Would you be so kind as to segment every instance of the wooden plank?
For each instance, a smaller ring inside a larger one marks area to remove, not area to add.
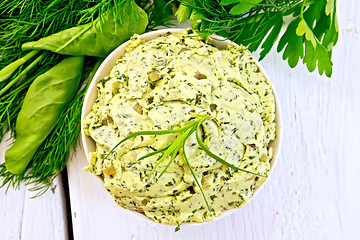
[[[63,186],[61,176],[55,179],[52,190],[47,191],[43,196],[33,199],[34,193],[29,191],[28,192],[29,186],[21,185],[20,190],[9,189],[5,195],[6,188],[0,188],[0,239],[24,239],[22,240],[31,239],[50,239],[61,240],[68,239],[66,206]],[[0,143],[0,162],[4,162],[4,153],[7,147],[7,142]]]
[[[64,191],[61,177],[59,177],[54,180],[53,185],[50,190],[46,192],[43,196],[33,199],[29,199],[33,196],[33,192],[26,191],[25,197],[22,226],[22,239],[27,239],[31,240],[36,239],[68,239],[68,229],[67,218],[66,203],[64,195]]]
[[[23,209],[25,197],[25,189],[23,186],[20,190],[16,191],[10,188],[5,196],[6,188],[0,188],[0,217],[1,215],[0,224],[0,239],[20,239],[21,237],[22,222],[23,216]],[[6,143],[4,142],[0,144],[0,163],[4,162],[4,155],[6,148]],[[9,137],[7,135],[5,138]]]
[[[276,87],[281,102],[284,126],[284,141],[279,162],[272,176],[259,194],[249,203],[236,213],[221,220],[194,227],[183,226],[180,232],[173,234],[173,227],[147,222],[136,216],[129,214],[114,203],[111,196],[104,190],[100,181],[93,175],[81,169],[87,165],[84,154],[80,148],[74,159],[68,166],[74,235],[76,239],[195,239],[264,239],[268,240],[287,239],[357,239],[360,233],[357,223],[360,216],[360,189],[357,185],[360,181],[360,158],[360,93],[359,65],[360,47],[360,18],[358,14],[360,3],[355,0],[349,0],[338,5],[339,22],[341,33],[340,40],[334,51],[334,69],[333,78],[319,77],[317,73],[308,73],[306,67],[300,64],[292,70],[273,49],[268,57],[261,63],[267,71]]]

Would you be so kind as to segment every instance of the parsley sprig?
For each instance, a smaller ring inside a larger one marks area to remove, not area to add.
[[[325,73],[329,78],[332,74],[332,48],[337,43],[338,37],[338,28],[336,16],[336,0],[222,0],[180,0],[180,5],[176,14],[179,22],[183,22],[187,19],[192,20],[192,27],[198,29],[203,34],[207,36],[214,33],[227,38],[237,43],[248,47],[249,50],[253,52],[260,48],[260,60],[266,56],[280,38],[277,47],[278,52],[283,51],[283,59],[288,61],[289,66],[293,68],[297,65],[300,59],[305,63],[309,71],[313,72],[317,66],[320,75]],[[285,32],[281,35],[282,26],[285,26],[285,17],[292,20],[286,27]]]
[[[151,152],[139,158],[138,161],[140,161],[144,159],[158,154],[163,153],[156,161],[156,165],[152,169],[148,177],[149,180],[153,175],[159,165],[167,159],[167,157],[171,157],[167,164],[158,177],[159,178],[164,174],[176,157],[180,152],[182,150],[183,157],[193,177],[196,184],[199,188],[202,195],[209,211],[212,212],[212,211],[204,193],[201,185],[197,178],[195,173],[191,166],[189,161],[186,155],[185,146],[187,139],[195,132],[197,142],[201,149],[205,151],[212,158],[226,166],[238,171],[240,171],[251,174],[261,177],[266,177],[268,176],[246,170],[235,166],[226,161],[210,151],[205,145],[199,134],[199,128],[205,121],[211,119],[207,114],[201,118],[197,120],[191,121],[187,123],[182,127],[178,129],[171,130],[149,131],[141,131],[133,133],[124,138],[115,145],[105,157],[104,159],[108,158],[110,154],[114,152],[116,148],[126,141],[134,137],[144,135],[164,135],[168,134],[181,133],[174,141],[162,149]]]

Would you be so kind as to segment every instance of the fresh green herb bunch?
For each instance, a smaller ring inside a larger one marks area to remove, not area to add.
[[[147,27],[147,31],[151,31],[156,30],[159,26],[168,27],[175,26],[170,21],[175,19],[174,13],[173,10],[173,5],[169,2],[162,0],[155,0],[151,1],[145,0],[136,0],[136,2],[148,15],[149,19],[149,23]]]
[[[248,47],[249,50],[253,52],[260,48],[262,49],[260,53],[260,60],[266,56],[275,44],[277,39],[280,38],[277,48],[278,53],[283,50],[283,59],[288,61],[290,67],[295,67],[301,58],[310,72],[314,71],[317,65],[320,74],[325,73],[329,78],[332,74],[332,48],[337,43],[338,37],[338,29],[336,15],[336,0],[221,0],[180,0],[180,5],[176,14],[179,22],[183,22],[187,19],[192,20],[192,27],[198,29],[206,36],[214,33],[225,37],[237,43]],[[280,37],[282,27],[285,25],[285,18],[290,19],[290,24],[288,24],[284,33]]]
[[[17,59],[21,58],[24,54],[20,47],[23,43],[36,40],[40,38],[48,36],[62,30],[63,30],[91,20],[83,18],[83,11],[95,5],[95,1],[61,0],[43,0],[45,1],[29,0],[16,1],[10,0],[3,0],[0,4],[0,13],[1,17],[0,22],[0,69],[2,69]]]
[[[128,0],[84,0],[80,1],[70,0],[48,0],[44,1],[24,0],[19,2],[7,0],[0,2],[0,13],[2,17],[0,20],[0,81],[0,142],[5,132],[11,131],[13,136],[15,136],[15,121],[21,106],[22,101],[32,80],[55,65],[60,62],[63,57],[55,54],[49,53],[39,56],[40,52],[34,51],[28,53],[21,50],[23,44],[47,37],[57,32],[88,23],[94,22],[98,18],[111,11],[115,18],[121,21],[123,12],[119,9],[113,7],[122,2],[131,2]],[[155,26],[167,25],[167,22],[173,13],[170,5],[162,0],[157,0],[150,3],[143,0],[136,0],[141,5],[150,17],[148,29],[156,28]],[[26,76],[26,81],[20,81]]]
[[[113,15],[113,19],[117,19],[124,24],[147,26],[146,14],[144,13],[140,22],[129,21],[133,12],[137,13],[144,12],[136,5],[135,0],[48,0],[41,1],[31,0],[12,1],[5,0],[0,3],[0,12],[1,16],[0,23],[0,141],[3,140],[4,134],[10,131],[12,139],[16,137],[15,124],[25,96],[32,82],[39,76],[45,73],[60,62],[65,56],[50,52],[35,50],[27,52],[20,49],[24,44],[56,35],[52,40],[60,41],[64,36],[59,37],[58,33],[65,31],[71,34],[74,33],[66,30],[76,28],[81,28],[82,25],[96,23],[98,18],[102,27],[109,29],[105,22],[101,21],[101,16]],[[43,194],[49,187],[56,176],[63,170],[70,155],[71,146],[75,144],[80,132],[80,114],[85,90],[79,90],[85,84],[90,72],[94,68],[96,59],[87,57],[81,83],[78,87],[78,93],[64,111],[58,123],[36,152],[26,170],[20,174],[9,173],[4,163],[0,165],[0,177],[2,181],[0,188],[4,186],[18,188],[21,182],[35,185],[32,190],[38,191],[37,196]],[[150,19],[150,24],[148,28],[166,24],[172,11],[164,0],[156,0],[149,3],[142,0],[136,0],[147,6],[145,10]],[[118,37],[127,39],[129,36],[120,32]],[[114,8],[114,6],[124,5],[130,9]],[[155,6],[166,6],[165,10],[160,10]],[[70,42],[65,42],[65,47]]]
[[[15,1],[9,0],[5,0],[0,3],[0,13],[1,17],[0,22],[0,70],[4,70],[4,68],[12,63],[17,59],[24,60],[27,53],[21,50],[21,44],[48,36],[62,30],[75,26],[81,22],[90,21],[82,18],[83,16],[82,11],[95,5],[94,1],[60,0],[47,0],[43,1],[29,0]],[[2,92],[0,95],[0,142],[6,132],[11,131],[13,137],[16,137],[15,128],[15,122],[22,105],[22,101],[30,85],[34,79],[54,66],[62,60],[65,56],[49,53],[45,53],[37,63],[32,65],[27,62],[13,72],[8,72],[14,76],[2,80],[3,74],[0,78],[0,88]],[[9,88],[5,93],[4,88]],[[30,70],[25,72],[26,67]],[[14,83],[9,87],[10,82]]]
[[[25,171],[20,174],[13,174],[8,171],[4,162],[0,166],[0,178],[2,181],[0,188],[5,186],[18,189],[23,181],[26,185],[32,184],[32,188],[29,190],[36,191],[35,197],[42,195],[44,193],[50,188],[53,181],[61,172],[65,167],[68,159],[69,159],[71,151],[75,149],[81,127],[80,122],[82,104],[84,99],[87,88],[90,82],[88,79],[92,78],[94,72],[99,66],[102,60],[97,61],[97,58],[87,58],[85,62],[82,78],[78,87],[80,92],[72,99],[67,108],[62,114],[53,130],[40,146]],[[86,83],[85,87],[81,86]]]
[[[164,26],[169,27],[175,25],[169,22],[174,19],[174,14],[171,2],[172,1],[168,2],[164,0],[151,0],[153,1],[145,0],[135,0],[136,4],[146,12],[149,18],[149,22],[147,27],[147,31],[151,31],[155,29],[160,26]],[[93,6],[80,12],[83,15],[80,20],[79,24],[81,24],[94,21],[96,18],[110,9],[119,2],[124,1],[124,0],[88,0],[84,2],[92,3]],[[119,9],[115,9],[114,14],[115,14],[115,18],[119,17]]]
[[[201,149],[205,151],[208,155],[217,161],[230,168],[236,171],[240,171],[258,176],[259,177],[266,177],[268,176],[242,169],[231,164],[221,158],[210,151],[205,145],[201,138],[199,133],[201,125],[206,121],[210,119],[210,116],[206,115],[201,118],[197,120],[191,121],[187,123],[182,127],[178,129],[172,130],[148,131],[141,131],[133,133],[124,138],[115,145],[105,157],[105,159],[114,152],[117,147],[126,141],[134,137],[144,135],[164,135],[178,133],[182,133],[174,141],[165,147],[159,150],[154,151],[138,159],[140,161],[146,158],[162,153],[164,153],[157,158],[157,163],[153,168],[148,176],[148,180],[153,176],[158,166],[163,162],[169,157],[171,157],[167,164],[158,177],[159,178],[164,174],[181,150],[184,159],[193,177],[195,182],[199,188],[210,213],[213,211],[210,207],[203,191],[202,187],[197,178],[192,168],[186,155],[185,146],[187,139],[195,132],[197,142]]]

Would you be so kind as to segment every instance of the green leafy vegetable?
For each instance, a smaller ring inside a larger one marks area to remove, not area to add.
[[[14,85],[31,70],[41,61],[44,55],[42,54],[32,62],[22,71],[10,82],[3,88],[0,91],[0,96],[1,96]],[[6,76],[10,73],[6,73],[6,71],[4,71],[5,73],[1,76]],[[15,65],[19,65],[21,64],[16,64],[12,65],[11,63],[10,67],[12,67]],[[18,63],[18,61],[14,62],[17,63]],[[4,69],[2,70],[6,70],[8,69]],[[21,60],[20,58],[19,60]],[[15,71],[14,69],[13,71]]]
[[[20,46],[27,40],[35,40],[39,31],[40,37],[44,35],[46,40],[39,40],[40,44],[29,43],[32,47],[41,49],[40,45],[52,44],[56,50],[65,54],[76,55],[105,55],[110,51],[129,37],[135,31],[143,32],[147,24],[147,17],[145,12],[137,6],[134,0],[116,1],[108,0],[100,1],[94,5],[95,0],[90,4],[82,2],[78,5],[76,1],[70,0],[63,6],[64,1],[52,0],[40,3],[33,0],[25,0],[18,4],[5,0],[0,6],[0,12],[4,13],[4,19],[0,19],[0,33],[5,33],[0,38],[0,55],[0,66],[5,66],[0,73],[0,110],[5,110],[0,112],[0,141],[6,131],[10,130],[15,137],[15,120],[18,114],[26,91],[29,86],[29,82],[19,81],[26,75],[30,82],[37,77],[58,63],[63,58],[50,54],[44,54],[33,63],[27,63],[38,50],[32,52],[14,62],[16,56],[21,57],[23,52],[15,49],[15,46]],[[36,16],[42,16],[43,25],[33,21],[34,9],[36,9]],[[72,28],[65,30],[66,34],[59,35],[53,32],[58,29],[63,30],[64,25]],[[36,69],[36,64],[39,60],[42,68]],[[86,24],[75,27],[77,22]],[[85,14],[80,16],[79,11]]]
[[[12,137],[16,137],[15,126],[16,119],[21,108],[23,100],[27,91],[29,87],[36,77],[46,72],[60,61],[63,57],[59,55],[45,53],[41,58],[39,63],[35,66],[41,66],[41,68],[35,67],[31,68],[31,71],[27,71],[26,78],[19,77],[17,76],[23,72],[24,66],[20,66],[14,75],[10,79],[5,81],[8,84],[0,89],[5,89],[13,80],[14,84],[6,91],[0,97],[0,142],[7,131],[10,131]],[[14,78],[18,79],[14,81]]]
[[[62,111],[75,94],[81,76],[83,65],[83,57],[73,57],[65,59],[57,65],[42,75],[36,78],[26,94],[22,108],[17,118],[16,127],[17,136],[12,146],[5,152],[5,163],[8,171],[15,174],[19,174],[24,171],[34,155],[38,147],[48,135],[56,124],[60,116]]]
[[[7,131],[11,131],[11,137],[17,138],[16,121],[23,104],[24,98],[30,86],[36,78],[47,72],[61,61],[64,57],[58,54],[45,51],[34,50],[27,54],[19,48],[24,43],[46,38],[49,44],[55,44],[59,52],[72,55],[105,55],[126,40],[135,32],[139,33],[161,25],[168,25],[168,21],[173,14],[170,5],[162,0],[150,1],[140,0],[98,0],[90,1],[64,0],[46,0],[42,1],[28,0],[17,2],[5,0],[0,4],[0,12],[2,16],[0,20],[0,81],[0,142]],[[8,185],[17,188],[21,182],[37,185],[32,189],[38,191],[36,196],[40,195],[48,189],[52,181],[64,167],[69,157],[70,146],[75,143],[80,131],[79,123],[82,101],[85,93],[82,89],[62,113],[60,120],[35,153],[25,171],[19,174],[15,174],[8,171],[4,163],[0,165],[0,176],[3,180],[2,186]],[[92,70],[95,62],[87,57],[86,68]],[[89,74],[88,70],[83,72],[82,83]],[[42,48],[33,43],[34,48]],[[57,35],[61,31],[67,34]],[[70,130],[69,126],[77,126]],[[95,46],[94,42],[100,44]],[[82,87],[78,85],[77,90]],[[34,60],[35,55],[39,56]]]
[[[37,50],[47,50],[61,54],[77,56],[88,56],[105,57],[113,50],[122,43],[129,39],[134,33],[143,33],[145,30],[148,23],[148,18],[146,13],[132,0],[128,0],[119,2],[100,17],[90,23],[70,28],[33,42],[28,42],[22,45],[23,50],[39,49]],[[118,11],[119,19],[115,18],[115,12]]]
[[[192,20],[192,28],[198,28],[203,35],[209,35],[215,33],[225,37],[237,43],[248,47],[249,51],[255,51],[260,48],[263,50],[260,53],[260,60],[266,56],[275,44],[277,39],[280,38],[277,48],[278,53],[284,50],[283,55],[283,59],[288,61],[290,67],[295,67],[301,58],[310,72],[314,71],[317,65],[319,74],[326,74],[329,78],[332,74],[332,63],[331,59],[333,46],[337,43],[338,35],[338,29],[336,17],[336,0],[320,0],[316,1],[306,0],[275,0],[271,1],[247,0],[222,0],[220,3],[216,0],[182,0],[180,6],[186,6],[186,11],[179,7],[176,13],[178,20],[182,21],[186,18]],[[286,28],[284,34],[280,37],[281,30],[284,25],[284,18],[290,16],[294,19],[291,22]],[[187,16],[189,11],[193,11],[191,15]],[[196,11],[196,18],[193,14]]]
[[[0,89],[8,88],[7,92],[0,95],[0,142],[6,132],[10,131],[12,137],[16,137],[15,126],[16,118],[21,108],[23,99],[29,86],[36,77],[47,71],[61,61],[63,57],[56,54],[45,53],[37,66],[41,66],[41,68],[34,67],[26,73],[26,79],[14,83],[11,87],[5,87],[16,78],[20,79],[19,74],[28,66],[28,61],[21,61],[26,53],[20,49],[21,45],[26,42],[37,40],[42,37],[46,37],[59,31],[90,22],[91,18],[85,18],[89,15],[83,12],[92,7],[98,2],[102,6],[108,1],[89,1],[67,0],[42,0],[44,1],[30,0],[15,1],[9,0],[2,0],[0,6],[0,12],[1,16],[0,23],[0,69],[5,70],[0,72],[0,78],[4,80],[0,82]],[[107,8],[102,8],[94,11],[95,17]],[[9,68],[12,68],[11,77],[5,76],[4,72],[9,72]]]
[[[283,59],[288,59],[290,67],[295,67],[299,59],[303,59],[303,62],[306,64],[309,71],[314,71],[317,64],[320,75],[324,73],[329,77],[332,75],[332,63],[331,59],[332,51],[332,47],[336,44],[338,37],[335,6],[337,0],[331,1],[324,1],[317,1],[312,3],[305,1],[302,2],[299,14],[290,24],[280,41],[277,49],[279,52],[284,49]]]
[[[35,50],[33,51],[32,51],[23,57],[10,64],[4,68],[0,71],[0,82],[6,81],[6,80],[10,78],[13,73],[22,65],[34,57],[39,51]],[[1,92],[0,95],[2,95]],[[1,91],[3,91],[2,89]]]
[[[92,21],[85,12],[87,9],[91,8],[98,2],[103,5],[107,2],[114,2],[112,1],[104,1],[64,0],[23,0],[19,1],[7,0],[2,0],[0,4],[0,56],[0,70],[16,60],[24,56],[24,52],[19,48],[23,43],[33,41],[48,36],[65,29],[90,22]],[[95,16],[107,10],[105,7],[101,10],[94,10]],[[54,60],[53,56],[48,56],[43,63]],[[4,86],[0,84],[0,90]]]
[[[81,88],[76,96],[71,101],[65,111],[63,111],[56,125],[53,130],[39,146],[34,156],[27,167],[27,170],[19,174],[14,174],[8,171],[4,162],[0,166],[0,177],[2,181],[0,188],[5,186],[17,189],[20,187],[20,183],[24,183],[31,186],[30,190],[36,191],[35,197],[41,196],[44,193],[51,187],[53,181],[60,173],[64,169],[69,158],[71,149],[75,150],[81,126],[80,127],[81,110],[86,91],[89,84],[96,70],[102,62],[102,58],[97,61],[93,58],[86,58],[84,69],[80,83],[78,85],[78,89]],[[83,83],[86,83],[86,87],[82,88]]]
[[[175,14],[177,16],[177,20],[180,24],[185,23],[186,20],[189,19],[192,11],[191,8],[182,4],[178,7],[178,8]]]

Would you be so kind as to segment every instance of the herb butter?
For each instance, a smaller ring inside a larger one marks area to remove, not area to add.
[[[138,161],[142,156],[162,148],[174,141],[179,134],[174,134],[151,136],[138,136],[121,144],[113,153],[106,157],[110,151],[120,140],[134,132],[150,130],[167,130],[180,128],[190,121],[209,114],[210,118],[201,125],[202,140],[213,153],[235,166],[265,176],[269,171],[273,150],[268,144],[275,139],[275,110],[274,97],[270,83],[261,72],[246,48],[229,45],[226,50],[221,50],[199,38],[191,29],[183,32],[162,36],[146,42],[134,34],[124,56],[120,58],[108,77],[98,81],[98,97],[89,114],[85,117],[83,127],[85,133],[93,138],[96,143],[96,152],[90,153],[88,170],[103,177],[105,188],[113,195],[116,202],[121,207],[142,212],[157,222],[167,224],[179,224],[185,222],[201,222],[213,219],[227,209],[239,208],[251,198],[255,188],[267,179],[246,172],[234,170],[221,164],[206,154],[198,145],[194,133],[187,139],[185,148],[188,159],[201,185],[207,200],[213,211],[209,212],[202,195],[180,151],[173,162],[161,177],[158,177],[169,161],[163,161],[149,180],[149,174],[157,162],[158,154]]]

